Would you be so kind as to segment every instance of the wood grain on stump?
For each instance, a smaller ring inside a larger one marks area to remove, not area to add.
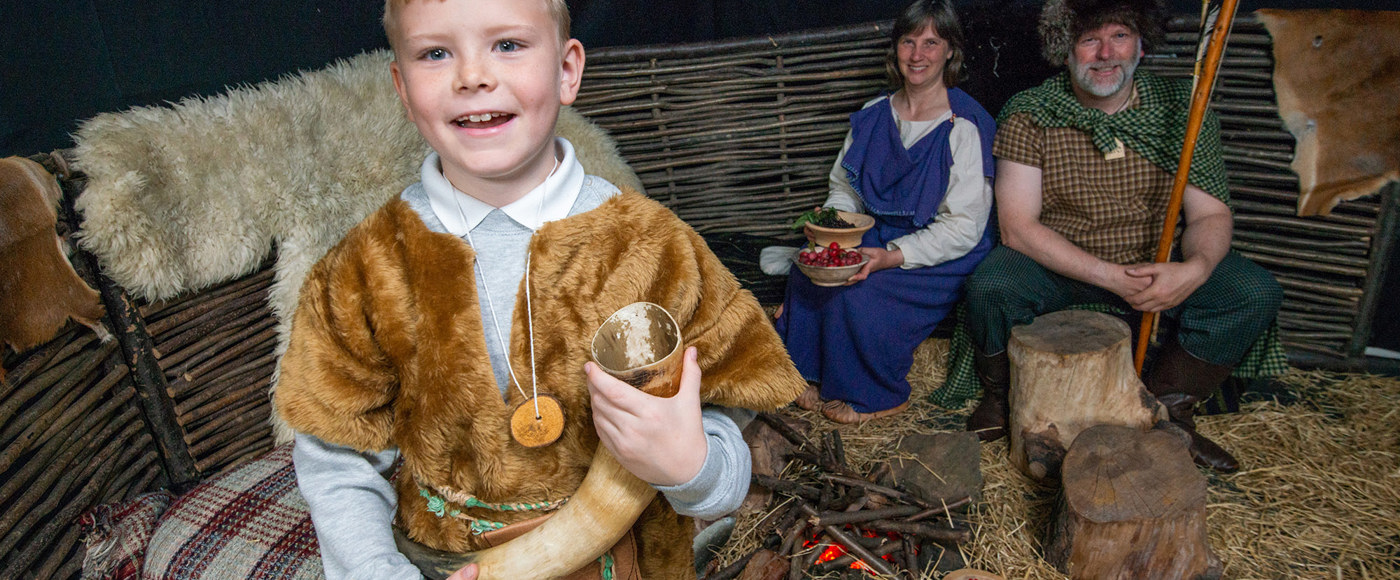
[[[1122,580],[1179,579],[1219,579],[1222,569],[1221,563],[1209,547],[1206,523],[1206,480],[1192,463],[1184,436],[1169,430],[1142,431],[1131,427],[1100,425],[1081,432],[1064,458],[1062,480],[1064,487],[1046,543],[1045,559],[1075,579]]]
[[[1056,477],[1065,452],[1081,431],[1098,424],[1122,425],[1146,429],[1166,417],[1165,410],[1147,391],[1136,374],[1130,351],[1130,332],[1126,323],[1108,314],[1079,310],[1067,310],[1038,316],[1031,324],[1013,327],[1008,346],[1011,369],[1009,440],[1011,461],[1026,474],[1037,480]]]

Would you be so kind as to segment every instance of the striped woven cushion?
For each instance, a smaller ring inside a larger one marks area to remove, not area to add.
[[[291,444],[285,444],[250,462],[208,480],[184,495],[170,507],[154,534],[148,548],[142,577],[147,580],[204,578],[289,579],[318,579],[324,576],[315,535],[305,501],[299,493],[291,459]]]

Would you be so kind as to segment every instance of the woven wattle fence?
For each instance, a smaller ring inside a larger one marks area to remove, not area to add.
[[[790,234],[788,226],[796,215],[826,199],[829,172],[847,131],[849,116],[886,86],[883,58],[888,42],[887,25],[871,24],[805,33],[688,45],[601,49],[590,52],[577,109],[615,137],[623,155],[639,175],[650,196],[661,201],[702,234],[737,233],[765,236]]]
[[[268,419],[270,413],[269,390],[275,363],[276,320],[266,302],[274,270],[267,268],[237,281],[193,295],[141,307],[173,406],[174,414],[197,471],[207,475],[272,448],[273,438]]]
[[[1279,317],[1281,339],[1292,358],[1360,357],[1370,337],[1370,323],[1378,303],[1383,269],[1392,254],[1396,233],[1396,192],[1343,203],[1327,217],[1297,217],[1298,180],[1290,168],[1294,142],[1278,115],[1272,80],[1273,63],[1270,36],[1254,16],[1243,16],[1235,22],[1222,63],[1212,105],[1221,122],[1225,158],[1235,212],[1234,249],[1272,272],[1284,289],[1285,297]],[[1194,64],[1198,19],[1181,17],[1170,21],[1167,45],[1145,58],[1141,67],[1167,77],[1189,78]]]

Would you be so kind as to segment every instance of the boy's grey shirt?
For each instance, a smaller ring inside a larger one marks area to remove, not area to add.
[[[396,550],[390,527],[398,499],[387,478],[398,458],[398,449],[362,453],[298,432],[292,454],[300,490],[308,503],[328,580],[351,579],[422,578],[418,570]],[[702,470],[690,481],[676,486],[655,486],[678,513],[704,520],[715,519],[736,509],[747,493],[752,461],[740,430],[756,415],[750,410],[707,406],[702,411],[702,422],[709,446]],[[491,312],[501,323],[502,338],[509,342],[510,322],[515,303],[515,294],[524,275],[527,249],[533,230],[496,208],[470,231],[480,263],[475,282],[479,296],[490,296],[490,300],[479,300],[486,342],[496,380],[502,395],[513,386],[506,363],[508,353],[495,333]],[[593,210],[620,191],[611,183],[594,176],[585,176],[568,216]],[[448,229],[438,218],[422,181],[407,187],[401,196],[433,232],[448,233]],[[569,142],[558,139],[562,155],[560,170],[582,173]],[[424,175],[436,170],[438,179],[424,179],[431,183],[441,178],[437,155],[431,153],[424,163]],[[519,376],[521,387],[528,391],[531,377]]]

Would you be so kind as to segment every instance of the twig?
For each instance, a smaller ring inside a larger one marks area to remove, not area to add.
[[[918,580],[920,577],[920,572],[918,564],[918,555],[915,546],[916,545],[912,537],[905,535],[901,537],[901,541],[903,548],[903,554],[906,570],[913,580]]]
[[[771,476],[756,474],[752,474],[754,481],[771,490],[802,498],[809,501],[818,501],[821,492],[799,483]]]
[[[810,440],[805,436],[794,429],[778,416],[768,412],[759,412],[757,417],[792,443],[800,447],[812,447]]]
[[[945,513],[969,504],[971,501],[971,496],[966,496],[953,502],[919,512],[910,516],[903,521],[908,522],[915,522],[928,517]]]
[[[783,534],[779,555],[786,557],[791,557],[797,546],[797,540],[808,527],[808,522],[804,520],[795,523],[787,532]]]
[[[721,570],[717,571],[714,575],[706,577],[706,580],[728,580],[739,575],[753,558],[760,552],[764,550],[770,550],[778,544],[778,537],[770,535],[755,549],[735,562]]]
[[[842,472],[849,472],[850,470],[847,461],[843,442],[839,430],[831,430],[824,438],[834,466],[838,466]]]
[[[881,485],[856,477],[828,474],[822,474],[818,477],[838,483],[853,486],[858,486],[872,492],[880,494],[925,508],[934,508],[934,505],[911,494]]]
[[[728,566],[705,578],[705,580],[729,580],[738,576],[744,569],[747,565],[762,548],[761,547],[754,550]]]
[[[903,534],[911,534],[919,537],[941,542],[965,543],[972,537],[969,529],[962,527],[946,528],[920,523],[897,522],[886,520],[876,520],[865,524],[864,527],[873,531],[886,532],[897,532]]]
[[[850,512],[829,512],[823,513],[816,517],[813,523],[820,526],[829,525],[840,525],[864,522],[875,520],[902,517],[919,512],[922,508],[910,505]]]
[[[789,580],[801,580],[806,570],[810,568],[820,556],[825,549],[825,547],[830,545],[828,536],[823,534],[822,539],[826,539],[829,541],[823,541],[819,540],[810,552],[801,558],[793,557],[790,561]]]

